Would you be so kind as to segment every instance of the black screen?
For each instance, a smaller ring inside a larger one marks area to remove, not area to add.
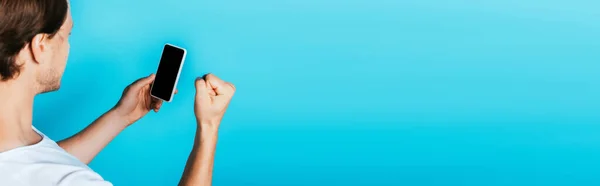
[[[184,50],[169,45],[165,45],[156,75],[153,85],[151,93],[153,95],[164,100],[170,101],[173,91],[175,87],[176,81],[179,71],[179,69],[183,61],[184,54]]]

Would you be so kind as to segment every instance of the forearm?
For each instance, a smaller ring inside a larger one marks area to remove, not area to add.
[[[189,157],[183,174],[179,184],[181,186],[210,186],[212,182],[212,176],[214,160],[214,155],[215,153],[218,135],[218,129],[208,126],[202,126],[200,125],[196,132],[196,135],[193,149]]]
[[[127,126],[127,123],[120,118],[113,111],[109,111],[96,120],[86,128],[75,135],[58,143],[60,147],[61,147],[84,163],[89,164],[94,157]]]

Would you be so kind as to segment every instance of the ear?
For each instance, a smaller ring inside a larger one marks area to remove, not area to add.
[[[47,34],[37,34],[32,40],[29,46],[32,54],[32,57],[33,61],[39,64],[44,62],[47,57],[48,50],[50,49],[48,43],[49,38]]]

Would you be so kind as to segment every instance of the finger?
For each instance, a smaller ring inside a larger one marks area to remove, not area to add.
[[[226,82],[223,87],[222,89],[226,90],[226,92],[228,92],[225,97],[231,99],[231,98],[234,94],[236,89],[234,85],[232,83]]]
[[[206,86],[208,90],[208,94],[212,97],[216,96],[217,95],[215,91],[213,90],[211,86],[207,84]]]
[[[147,106],[148,111],[149,110],[152,110],[158,108],[161,104],[162,106],[162,100],[160,99],[154,98],[156,97],[151,97],[149,96],[150,101],[149,102]]]
[[[177,88],[174,93],[175,94],[179,93],[178,92]]]
[[[206,83],[206,87],[210,100],[213,101],[216,96],[217,95],[215,91],[212,87],[207,81]],[[205,76],[202,78],[206,78],[206,74]]]
[[[233,84],[229,83],[225,83],[225,87],[222,89],[227,89],[230,93],[224,95],[216,96],[215,99],[215,103],[219,104],[220,105],[224,108],[227,108],[235,92],[235,87]]]
[[[205,78],[207,83],[209,84],[211,88],[215,91],[216,95],[230,95],[232,92],[232,90],[224,81],[212,74],[207,74]]]
[[[206,100],[209,98],[209,89],[207,88],[207,84],[205,80],[202,78],[197,78],[195,82],[196,92],[196,97],[197,99]]]
[[[141,90],[144,86],[149,85],[154,81],[156,75],[152,74],[151,75],[143,78],[141,78],[137,80],[133,83],[130,85],[132,90]]]
[[[231,88],[234,93],[236,91],[236,87],[231,83],[227,82],[227,83]]]
[[[210,98],[213,99],[217,94],[213,88],[207,80],[206,85],[208,92]],[[205,74],[202,78],[206,80],[209,75],[213,75],[209,73],[210,74]]]
[[[157,113],[158,111],[158,109],[159,111],[161,107],[163,103],[163,102],[164,101],[160,100],[155,104],[154,108]]]

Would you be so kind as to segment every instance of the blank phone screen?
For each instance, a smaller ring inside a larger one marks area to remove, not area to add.
[[[151,94],[163,100],[170,101],[172,94],[174,90],[179,71],[183,61],[184,55],[184,50],[169,45],[165,45],[159,64],[154,83],[153,84]]]

